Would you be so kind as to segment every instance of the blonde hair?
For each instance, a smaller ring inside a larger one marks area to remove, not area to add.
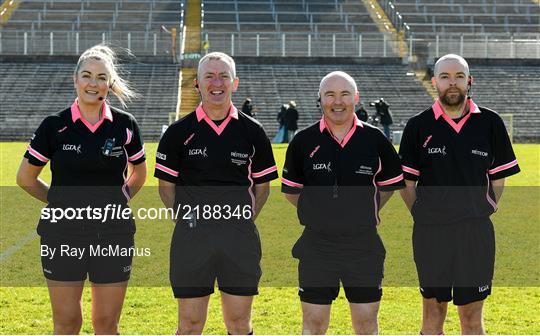
[[[122,69],[118,63],[118,57],[117,52],[107,45],[102,44],[98,44],[84,51],[79,58],[74,73],[76,77],[81,66],[88,60],[95,60],[103,62],[109,73],[110,81],[110,90],[118,99],[124,108],[127,106],[127,102],[129,102],[134,98],[138,97],[140,95],[130,87],[129,82],[121,77],[119,73]],[[128,56],[134,56],[128,49],[124,49]]]

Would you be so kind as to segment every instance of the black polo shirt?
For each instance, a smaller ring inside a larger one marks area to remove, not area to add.
[[[410,119],[405,127],[399,151],[401,157],[405,179],[417,181],[417,198],[412,211],[416,223],[427,224],[441,224],[454,222],[467,218],[480,218],[490,216],[497,208],[491,181],[507,177],[520,171],[509,137],[502,120],[497,113],[489,109],[477,106],[472,100],[468,100],[469,113],[460,119],[454,120],[444,113],[438,100],[428,109]]]
[[[341,143],[336,139],[326,125],[324,117],[317,123],[301,131],[294,137],[287,150],[286,159],[282,180],[282,192],[290,194],[300,194],[297,211],[301,224],[315,231],[331,235],[361,234],[365,229],[371,229],[379,223],[379,190],[390,191],[404,187],[403,177],[398,156],[393,146],[379,130],[355,117],[355,123]]]
[[[93,126],[82,117],[76,99],[71,107],[45,118],[32,137],[30,144],[24,155],[33,166],[44,166],[49,160],[52,178],[47,198],[50,207],[83,207],[87,206],[100,207],[109,204],[126,204],[130,198],[127,184],[128,162],[136,165],[145,161],[145,152],[137,122],[131,114],[108,106],[106,102],[103,103],[102,118]],[[65,224],[76,230],[74,222]],[[108,143],[109,151],[104,150]]]
[[[177,184],[175,206],[187,204],[198,205],[208,205],[217,204],[233,206],[240,205],[254,205],[253,185],[275,180],[278,176],[270,142],[259,122],[243,113],[238,111],[235,106],[231,106],[228,116],[218,125],[207,116],[200,104],[196,110],[169,126],[159,143],[156,160],[155,178]]]

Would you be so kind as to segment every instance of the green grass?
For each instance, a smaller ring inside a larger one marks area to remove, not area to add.
[[[497,334],[540,334],[540,319],[537,313],[540,309],[539,269],[540,207],[538,187],[540,183],[540,145],[514,145],[522,173],[509,178],[499,211],[493,216],[497,234],[496,288],[486,302],[485,316],[487,332]],[[256,334],[283,334],[300,333],[301,313],[296,291],[296,262],[290,255],[290,248],[301,232],[294,210],[279,193],[279,181],[274,181],[271,196],[257,222],[263,245],[263,286],[254,304],[253,320]],[[125,334],[164,334],[173,332],[176,327],[176,303],[168,286],[168,248],[173,224],[165,221],[138,221],[137,243],[139,247],[151,247],[152,257],[135,258],[132,278],[124,306],[121,323],[121,332]],[[421,318],[421,298],[416,287],[416,274],[412,258],[410,238],[412,223],[400,198],[395,195],[381,213],[383,223],[380,229],[387,251],[385,286],[379,319],[381,334],[414,334],[418,332]],[[0,299],[0,334],[51,333],[52,323],[48,295],[40,269],[38,239],[33,239],[0,263],[1,276]],[[0,253],[5,251],[35,230],[40,204],[15,186],[15,174],[26,143],[0,143],[0,177],[2,210],[0,216]],[[147,144],[149,175],[146,186],[133,202],[132,208],[160,206],[156,179],[152,177],[156,144]],[[352,334],[347,302],[342,292],[332,307],[332,316],[329,334]],[[218,292],[211,299],[210,311],[205,333],[226,334],[221,317]],[[90,294],[87,289],[83,297],[85,320],[82,333],[92,333],[90,321]],[[450,309],[445,332],[459,333],[459,322],[455,309]],[[283,166],[286,145],[273,146],[278,168]],[[50,181],[50,173],[47,166],[41,176]]]

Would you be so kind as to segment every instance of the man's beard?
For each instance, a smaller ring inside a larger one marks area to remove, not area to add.
[[[441,95],[439,90],[438,94],[439,92],[439,98],[442,103],[447,106],[457,106],[461,104],[462,104],[465,99],[465,93],[460,90],[458,90],[459,92],[458,96],[455,98],[449,98],[448,90],[442,95]]]

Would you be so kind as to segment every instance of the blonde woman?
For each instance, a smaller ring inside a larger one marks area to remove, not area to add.
[[[131,217],[113,216],[112,210],[128,208],[128,202],[139,190],[144,183],[146,176],[145,152],[139,129],[133,116],[109,105],[107,99],[109,94],[114,94],[124,107],[136,94],[119,75],[116,53],[109,46],[97,45],[83,52],[78,61],[73,77],[77,97],[70,107],[45,118],[34,134],[17,173],[17,183],[33,197],[48,204],[42,211],[37,230],[41,238],[41,256],[43,271],[48,286],[51,301],[55,334],[78,334],[82,324],[81,296],[87,276],[92,286],[92,322],[95,334],[117,334],[120,315],[130,275],[134,244],[135,223]],[[46,184],[39,176],[43,168],[49,161],[52,174],[51,185]]]

